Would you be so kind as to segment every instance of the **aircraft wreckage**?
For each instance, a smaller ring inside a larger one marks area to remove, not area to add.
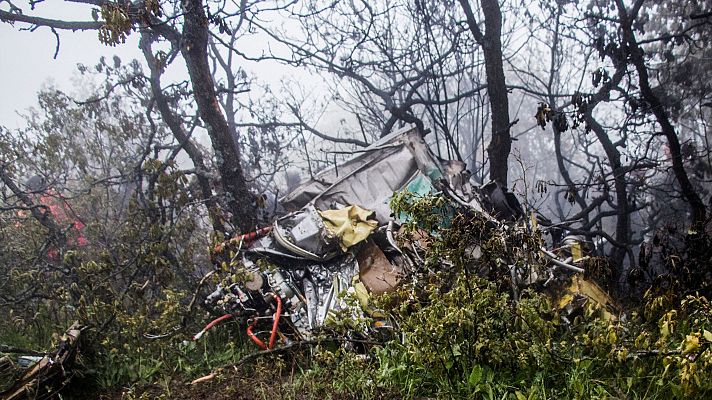
[[[251,233],[236,237],[218,246],[215,251],[223,257],[222,267],[232,273],[205,299],[206,305],[225,313],[194,336],[195,341],[219,322],[236,318],[245,324],[248,336],[262,349],[272,349],[278,341],[307,340],[326,323],[331,314],[341,311],[357,313],[344,299],[350,294],[367,304],[369,296],[390,292],[406,279],[415,264],[422,264],[428,241],[426,237],[399,246],[398,239],[401,216],[394,215],[388,204],[394,193],[406,190],[418,195],[439,194],[449,199],[454,206],[478,213],[497,226],[529,222],[515,196],[495,182],[482,186],[474,185],[464,162],[440,159],[434,155],[416,129],[406,128],[384,137],[344,163],[322,171],[297,187],[279,201],[289,214],[275,220],[272,225]],[[554,253],[543,248],[539,249],[550,261],[548,270],[535,276],[511,268],[511,275],[518,285],[526,285],[536,281],[547,283],[557,275],[566,275],[571,283],[558,299],[560,309],[571,312],[589,300],[607,306],[613,305],[610,297],[593,283],[581,278],[583,269],[576,265],[581,258],[581,245],[573,238],[563,247],[569,251]],[[372,330],[388,329],[388,320],[376,320]]]

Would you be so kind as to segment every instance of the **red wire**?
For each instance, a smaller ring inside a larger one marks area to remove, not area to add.
[[[253,332],[253,327],[256,325],[257,321],[255,318],[254,322],[247,327],[247,334],[255,344],[259,347],[264,350],[273,348],[277,337],[279,321],[281,316],[282,306],[282,301],[280,297],[274,294],[277,304],[277,308],[275,313],[273,316],[273,323],[272,330],[270,336],[269,344],[267,345],[256,336]]]
[[[281,299],[278,295],[274,295],[277,302],[277,309],[275,314],[273,318],[274,318],[272,330],[269,343],[269,347],[271,350],[274,346],[275,341],[277,336],[279,320],[281,316],[282,303]]]
[[[255,319],[254,323],[248,326],[247,329],[247,334],[257,346],[266,351],[267,347],[253,332],[252,329],[254,325],[256,325],[257,320]]]
[[[226,314],[212,321],[207,325],[203,329],[201,332],[193,337],[193,340],[197,340],[201,335],[221,322],[230,318],[234,315],[231,314]]]
[[[213,252],[218,253],[222,251],[224,247],[230,244],[239,244],[242,240],[244,244],[248,244],[253,241],[260,237],[265,235],[271,231],[273,227],[272,226],[268,226],[259,229],[255,231],[245,234],[237,236],[229,240],[219,243],[214,247]],[[213,257],[213,255],[210,256]]]
[[[242,235],[236,237],[230,240],[233,242],[238,243],[242,240],[245,242],[249,242],[254,240],[261,236],[262,236],[268,233],[272,230],[272,226],[266,226],[268,227],[261,228],[255,231]]]
[[[272,349],[275,343],[278,331],[278,327],[282,309],[282,299],[277,295],[273,295],[277,303],[276,313],[273,316],[273,324],[268,347],[253,333],[253,327],[257,324],[257,319],[252,324],[248,326],[247,331],[248,336],[262,349]],[[221,322],[230,318],[234,315],[231,314],[226,314],[210,322],[201,332],[206,332]]]
[[[203,331],[207,331],[212,328],[219,323],[233,316],[231,315],[233,314],[226,314],[214,320],[207,325],[203,330]]]

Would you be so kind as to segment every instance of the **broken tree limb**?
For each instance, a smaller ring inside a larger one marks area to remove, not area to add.
[[[298,349],[304,347],[316,346],[321,344],[330,343],[344,343],[344,342],[375,345],[383,345],[384,343],[379,341],[365,340],[332,337],[330,338],[326,338],[302,341],[294,341],[284,346],[271,349],[254,352],[244,357],[236,363],[232,365],[234,367],[239,366],[247,362],[266,355],[284,353],[294,349]]]
[[[0,353],[20,354],[36,356],[43,356],[47,354],[45,353],[32,350],[14,347],[0,344]]]
[[[51,383],[56,377],[66,377],[68,374],[69,367],[73,362],[76,355],[81,331],[81,327],[78,322],[74,322],[70,328],[65,332],[57,346],[57,350],[45,356],[26,371],[15,383],[10,389],[0,393],[0,400],[17,400],[30,396],[35,399],[46,398],[39,394],[38,390],[45,385]]]
[[[198,378],[194,380],[189,384],[194,385],[204,382],[214,379],[217,375],[217,372],[213,372],[205,376]]]

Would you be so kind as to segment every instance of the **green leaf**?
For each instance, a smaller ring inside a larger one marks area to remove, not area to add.
[[[477,365],[475,365],[472,370],[470,375],[468,379],[468,384],[470,387],[474,387],[478,385],[481,381],[482,380],[483,370],[481,366]]]
[[[703,335],[703,336],[707,341],[712,342],[712,332],[708,331],[709,330],[704,330]]]
[[[683,355],[689,354],[696,351],[699,347],[699,336],[694,334],[690,335],[687,335],[684,342],[683,343],[682,351]]]
[[[494,370],[491,369],[487,367],[484,367],[485,373],[486,371],[485,380],[487,382],[493,382],[495,374],[494,375]]]
[[[461,356],[462,354],[460,349],[460,345],[458,344],[453,344],[452,347],[452,354],[455,356]]]

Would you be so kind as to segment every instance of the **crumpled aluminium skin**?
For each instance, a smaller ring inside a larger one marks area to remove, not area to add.
[[[338,239],[327,229],[321,216],[313,204],[308,204],[300,210],[285,216],[275,221],[272,233],[278,245],[293,254],[311,260],[321,262],[331,259],[339,254],[339,248]]]
[[[443,194],[459,205],[481,214],[494,224],[501,224],[489,212],[501,219],[515,219],[522,215],[517,199],[505,189],[493,183],[482,188],[473,186],[464,162],[453,160],[442,160],[434,155],[419,132],[411,127],[390,134],[358,153],[352,159],[316,174],[313,178],[302,183],[281,199],[281,204],[291,213],[276,220],[269,234],[244,248],[245,263],[251,265],[250,273],[259,277],[249,284],[221,289],[220,295],[229,297],[230,312],[242,312],[261,318],[271,318],[271,298],[278,296],[281,300],[295,336],[305,338],[325,323],[331,312],[352,310],[344,296],[353,294],[361,304],[361,311],[366,312],[369,296],[390,292],[401,283],[409,264],[409,257],[405,256],[393,237],[395,222],[403,216],[393,215],[389,202],[395,192],[406,190],[416,195]],[[427,234],[422,239],[410,238],[412,249],[427,247]],[[573,297],[591,297],[590,290],[571,291]],[[257,266],[259,259],[266,259],[271,266],[266,268]],[[526,280],[513,274],[512,279]],[[416,250],[411,253],[420,258]]]
[[[457,193],[478,210],[481,209],[478,199],[474,198],[469,180],[469,172],[465,170],[464,163],[440,160],[434,155],[417,129],[407,128],[389,134],[362,151],[355,157],[337,166],[323,170],[310,179],[302,183],[279,201],[287,211],[296,211],[310,203],[320,210],[337,209],[352,205],[357,205],[366,209],[373,210],[380,225],[387,224],[391,219],[389,201],[394,193],[404,189],[418,177],[422,177],[436,187],[442,186],[441,182],[447,182],[451,190]]]

